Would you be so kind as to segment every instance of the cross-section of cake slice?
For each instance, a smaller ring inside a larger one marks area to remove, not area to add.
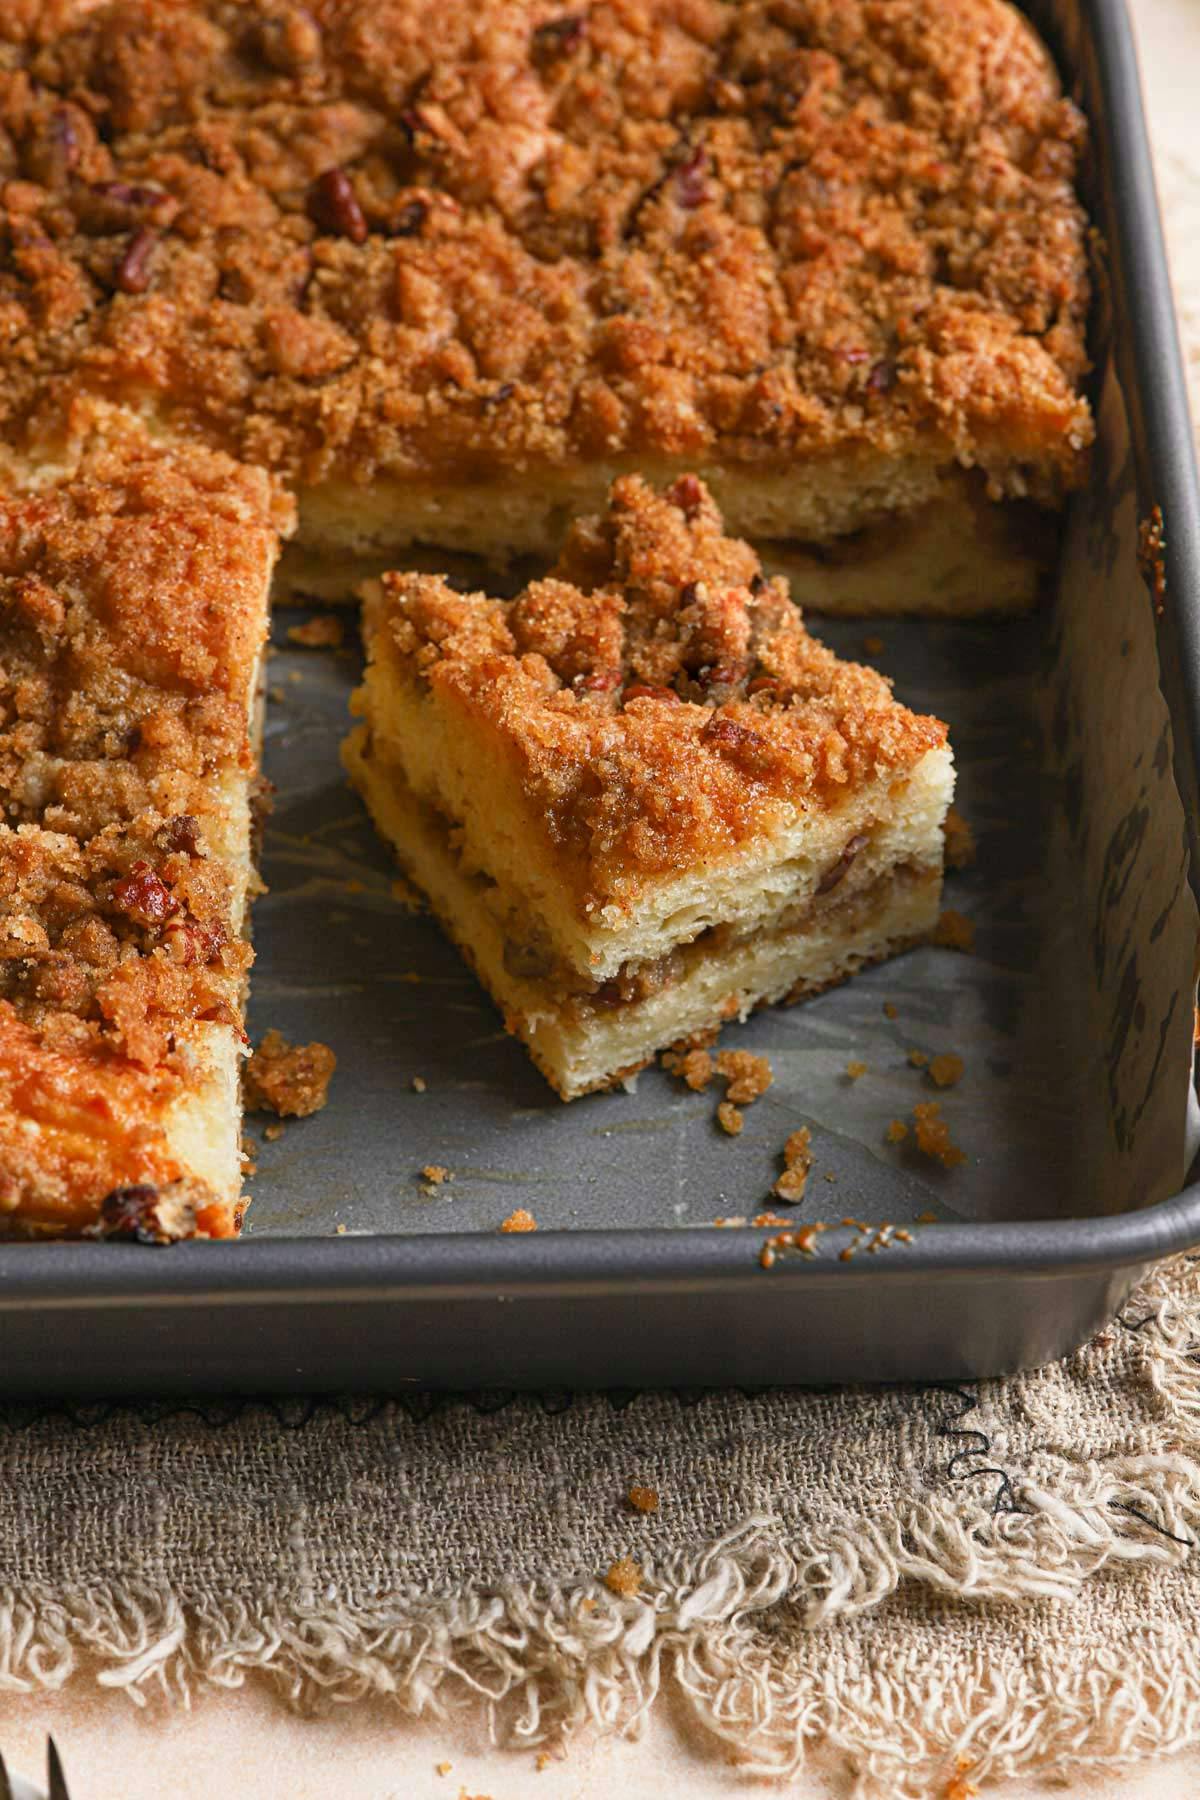
[[[231,1236],[238,1227],[241,1003],[249,952],[243,936],[251,863],[251,812],[257,691],[270,575],[289,510],[269,478],[208,449],[154,443],[129,416],[99,407],[76,416],[63,443],[44,445],[38,470],[7,459],[0,465],[0,1205],[0,1235]]]
[[[782,582],[764,580],[755,551],[723,533],[720,515],[699,480],[685,475],[661,495],[636,476],[615,483],[606,515],[575,526],[555,571],[508,602],[454,592],[439,577],[393,574],[366,594],[367,677],[355,704],[364,722],[347,743],[347,763],[377,822],[552,1084],[566,1099],[619,1081],[662,1048],[771,1002],[811,994],[918,939],[936,920],[942,875],[942,825],[954,781],[945,725],[904,709],[875,671],[841,661],[809,635]]]

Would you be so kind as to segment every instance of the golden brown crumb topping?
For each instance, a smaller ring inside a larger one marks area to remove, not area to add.
[[[336,1067],[336,1055],[328,1045],[318,1042],[293,1046],[278,1030],[270,1029],[246,1064],[243,1077],[243,1088],[246,1106],[253,1111],[270,1111],[282,1116],[307,1117],[322,1109],[327,1101],[329,1084]],[[439,1179],[446,1179],[446,1172],[442,1171]]]
[[[61,392],[139,393],[223,446],[296,479],[448,471],[471,476],[592,456],[776,459],[862,445],[977,461],[1009,489],[1051,498],[1071,478],[1091,420],[1075,389],[1085,365],[1085,220],[1073,190],[1084,127],[1029,25],[1003,0],[458,0],[11,0],[0,15],[0,316],[6,355],[0,422],[9,428]]]
[[[128,419],[103,414],[75,419],[80,435],[53,447],[59,461],[40,483],[7,460],[0,469],[0,1017],[22,1079],[3,1088],[0,1205],[65,1226],[85,1220],[110,1175],[126,1184],[173,1183],[182,1173],[166,1150],[162,1118],[188,1082],[187,1030],[196,1022],[240,1028],[239,991],[249,955],[236,921],[240,873],[220,853],[228,799],[220,778],[251,768],[248,715],[255,667],[265,627],[265,583],[281,508],[267,479],[201,447],[156,448]]]
[[[618,894],[645,873],[661,873],[723,854],[807,808],[833,808],[859,784],[903,773],[947,738],[941,721],[912,714],[893,699],[889,682],[869,668],[842,661],[808,634],[782,580],[766,581],[751,546],[723,535],[720,515],[701,482],[685,474],[661,495],[633,475],[614,483],[608,515],[574,527],[558,569],[508,602],[458,594],[437,576],[387,575],[375,654],[399,660],[443,704],[450,704],[501,739],[529,803],[566,861],[574,859],[585,887],[597,895]]]
[[[604,1577],[605,1584],[611,1592],[621,1597],[632,1598],[638,1594],[642,1585],[642,1573],[637,1563],[631,1558],[627,1556],[615,1560],[608,1569]]]
[[[811,1133],[808,1127],[801,1127],[789,1135],[784,1147],[784,1169],[773,1185],[772,1191],[776,1198],[788,1204],[798,1203],[803,1197],[812,1164]]]
[[[535,1218],[527,1209],[518,1208],[503,1220],[499,1228],[500,1232],[507,1234],[532,1232],[537,1230],[537,1223]]]
[[[627,1492],[628,1502],[635,1510],[643,1514],[653,1514],[659,1510],[660,1498],[658,1491],[652,1487],[635,1483],[631,1483]]]

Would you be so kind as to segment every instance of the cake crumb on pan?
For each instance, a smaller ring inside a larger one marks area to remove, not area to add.
[[[342,619],[331,613],[316,615],[301,624],[290,627],[286,633],[289,643],[305,648],[340,648],[344,641],[344,627]]]
[[[956,1085],[962,1078],[965,1071],[965,1065],[962,1057],[953,1053],[944,1053],[934,1057],[929,1063],[927,1073],[940,1089]]]
[[[916,1105],[914,1109],[916,1144],[919,1151],[949,1169],[958,1166],[967,1160],[965,1152],[953,1142],[947,1122],[942,1118],[940,1103],[932,1101]]]
[[[530,1212],[523,1208],[518,1208],[502,1221],[499,1230],[505,1234],[532,1232],[538,1228],[536,1220]]]
[[[652,1487],[634,1483],[629,1486],[627,1496],[629,1504],[638,1512],[646,1515],[655,1513],[659,1510],[660,1498],[657,1490]]]
[[[932,933],[930,941],[936,946],[968,953],[974,948],[975,928],[973,922],[956,909],[948,908],[942,912]]]
[[[307,1117],[320,1110],[326,1104],[329,1084],[336,1067],[336,1055],[328,1045],[318,1042],[294,1046],[278,1030],[271,1028],[264,1036],[259,1046],[245,1066],[243,1077],[246,1106],[253,1111],[271,1111],[283,1116]]]
[[[976,855],[976,842],[972,828],[967,819],[956,806],[952,805],[948,810],[944,824],[945,862],[948,869],[961,870],[974,863]]]
[[[792,1133],[787,1140],[783,1151],[785,1168],[773,1185],[772,1191],[776,1198],[789,1204],[796,1204],[803,1198],[808,1176],[812,1166],[811,1145],[811,1133],[808,1127],[801,1127]]]

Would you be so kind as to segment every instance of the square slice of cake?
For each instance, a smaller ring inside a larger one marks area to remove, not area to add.
[[[993,612],[1031,605],[1054,541],[1053,512],[1080,476],[1093,425],[1085,397],[1088,223],[1075,184],[1085,129],[1030,21],[1005,0],[370,0],[259,6],[228,0],[64,0],[0,18],[0,307],[8,356],[0,391],[0,430],[11,439],[68,391],[132,397],[160,422],[279,473],[300,497],[298,586],[347,598],[346,564],[364,558],[376,572],[414,542],[497,558],[556,555],[568,520],[598,508],[617,474],[638,471],[662,485],[687,469],[703,474],[734,532],[808,546],[801,599],[853,611]]]
[[[942,875],[942,828],[954,781],[945,725],[901,706],[880,674],[840,660],[809,635],[783,581],[765,581],[754,550],[724,533],[719,512],[699,479],[686,474],[661,494],[637,476],[615,482],[606,514],[573,527],[557,568],[508,602],[454,591],[438,576],[391,574],[366,594],[367,676],[355,702],[363,723],[347,743],[347,763],[379,826],[550,1082],[565,1099],[621,1081],[662,1047],[712,1030],[762,1004],[812,994],[921,938],[937,919]]]
[[[239,1069],[241,1051],[258,691],[270,576],[289,511],[269,477],[205,448],[157,444],[127,414],[80,407],[62,442],[46,444],[39,468],[0,459],[0,1194],[0,1235],[114,1235],[156,1240],[235,1233],[241,1192]]]

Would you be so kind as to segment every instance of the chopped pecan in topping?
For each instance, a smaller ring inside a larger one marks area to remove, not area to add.
[[[698,477],[693,474],[686,474],[679,477],[667,491],[667,499],[690,517],[698,510],[704,499],[704,489]]]
[[[150,260],[158,239],[158,233],[148,225],[136,231],[117,265],[114,275],[115,284],[120,291],[129,294],[141,294],[148,288],[150,280]]]
[[[401,237],[417,235],[421,230],[429,215],[430,208],[428,202],[419,198],[404,203],[392,217],[388,227],[391,235]]]
[[[335,166],[323,172],[311,188],[308,204],[309,215],[318,228],[332,235],[344,236],[357,245],[365,244],[368,234],[367,222],[349,177],[343,169]]]
[[[706,149],[701,145],[695,147],[675,168],[673,182],[676,200],[681,207],[690,210],[700,206],[707,197],[708,188],[706,178],[708,159]]]
[[[129,874],[114,884],[111,896],[113,907],[147,928],[160,926],[179,909],[179,904],[166,885],[148,862],[140,859],[133,864]]]
[[[681,699],[673,689],[661,686],[654,686],[642,683],[633,683],[624,689],[623,699],[625,703],[638,699],[649,699],[679,704]]]
[[[567,15],[544,23],[535,28],[531,37],[531,57],[537,67],[545,66],[575,52],[583,43],[587,30],[586,19],[581,15]]]
[[[197,817],[190,814],[178,814],[168,818],[158,835],[159,841],[164,849],[171,853],[195,856],[200,853],[200,825]]]
[[[124,1186],[113,1190],[101,1202],[99,1219],[91,1235],[113,1239],[124,1239],[147,1245],[164,1245],[192,1235],[195,1229],[195,1207],[183,1191],[185,1184],[172,1182],[165,1190],[149,1183]]]
[[[763,751],[763,741],[757,733],[731,719],[718,714],[713,716],[703,727],[700,733],[700,740],[704,745],[726,752],[738,760],[755,757]]]
[[[572,684],[576,691],[605,693],[612,692],[622,684],[622,671],[618,668],[606,668],[576,675],[573,679]],[[631,691],[627,690],[626,699]]]

